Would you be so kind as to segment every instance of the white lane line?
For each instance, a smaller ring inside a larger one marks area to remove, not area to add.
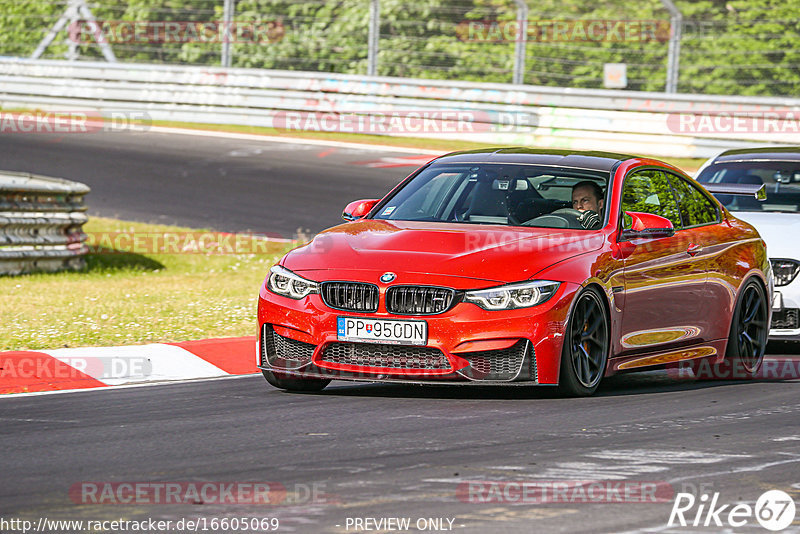
[[[768,468],[791,463],[796,463],[800,462],[800,456],[796,456],[793,459],[769,462],[752,466],[739,467],[739,468],[732,467],[726,470],[708,473],[696,473],[690,476],[674,478],[668,481],[669,483],[673,485],[677,482],[681,482],[693,479],[724,475],[728,475],[736,473],[757,472],[762,470]],[[786,453],[778,453],[781,454],[788,454]]]
[[[0,421],[23,422],[30,422],[53,423],[82,423],[78,420],[58,420],[46,419],[24,418],[0,417]]]
[[[708,453],[709,452],[681,450],[683,451],[661,450],[634,449],[636,450],[612,450],[588,453],[584,456],[601,459],[622,461],[647,464],[657,463],[676,464],[705,464],[716,463],[732,459],[748,458],[752,455],[742,454]]]
[[[449,150],[434,150],[384,145],[376,145],[353,142],[344,142],[294,137],[285,137],[204,130],[197,130],[156,126],[146,129],[150,132],[174,134],[242,140],[319,146],[330,147],[351,148],[377,152],[394,152],[412,154],[421,154],[440,155],[445,154]]]
[[[646,465],[642,464],[620,465],[607,465],[591,462],[557,462],[554,466],[545,468],[535,473],[531,473],[531,477],[539,479],[565,480],[624,480],[631,477],[668,471],[669,467],[661,465]]]
[[[673,465],[699,464],[709,464],[742,459],[752,456],[743,454],[709,453],[698,451],[651,450],[641,449],[626,450],[607,450],[585,453],[583,457],[611,462],[611,464],[588,461],[557,462],[551,466],[545,467],[542,471],[531,474],[532,477],[550,479],[580,479],[623,480],[634,476],[638,476],[669,471]]]
[[[418,414],[410,414],[406,415],[389,417],[388,420],[409,419],[407,418],[417,419],[440,420],[458,420],[475,419],[481,417],[477,415],[449,416],[441,416]]]

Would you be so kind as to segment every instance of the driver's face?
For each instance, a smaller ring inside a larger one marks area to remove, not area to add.
[[[572,192],[572,207],[582,212],[589,210],[599,213],[602,208],[603,200],[595,197],[592,189],[588,187],[579,187]]]

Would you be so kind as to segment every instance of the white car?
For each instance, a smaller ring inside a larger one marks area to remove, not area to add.
[[[707,161],[696,174],[697,181],[706,184],[766,184],[767,199],[761,202],[751,197],[718,194],[714,195],[737,217],[754,225],[767,244],[767,251],[772,266],[775,288],[770,336],[770,340],[800,341],[800,281],[797,276],[800,269],[800,147],[768,147],[726,151]]]

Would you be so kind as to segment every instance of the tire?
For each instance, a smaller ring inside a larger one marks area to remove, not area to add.
[[[769,311],[765,292],[761,284],[754,279],[750,279],[745,284],[740,294],[732,317],[730,332],[726,349],[724,366],[728,369],[720,369],[720,376],[729,376],[733,378],[753,378],[760,369],[766,350],[769,330],[768,317]]]
[[[277,388],[289,391],[306,392],[312,392],[321,391],[330,383],[330,379],[304,378],[299,378],[291,377],[281,373],[266,370],[262,370],[263,375],[268,383]]]
[[[562,353],[559,386],[560,391],[567,396],[590,396],[597,390],[605,372],[610,350],[610,330],[608,313],[601,295],[596,288],[588,288],[577,297],[565,333]]]

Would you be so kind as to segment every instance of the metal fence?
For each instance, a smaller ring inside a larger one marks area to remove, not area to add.
[[[583,88],[603,88],[606,83],[642,91],[779,96],[800,96],[800,5],[792,1],[771,9],[766,2],[696,2],[689,0],[645,0],[634,5],[622,0],[493,0],[423,0],[411,3],[392,0],[190,0],[175,2],[152,0],[0,0],[0,55],[21,57],[107,59],[120,61],[274,69]],[[613,70],[605,77],[606,66],[624,64],[626,71]]]
[[[85,266],[84,255],[89,251],[85,243],[87,237],[81,228],[87,220],[84,196],[90,191],[86,185],[61,179],[28,174],[0,171],[0,275],[11,275],[42,271],[51,272],[65,270],[79,270]]]

